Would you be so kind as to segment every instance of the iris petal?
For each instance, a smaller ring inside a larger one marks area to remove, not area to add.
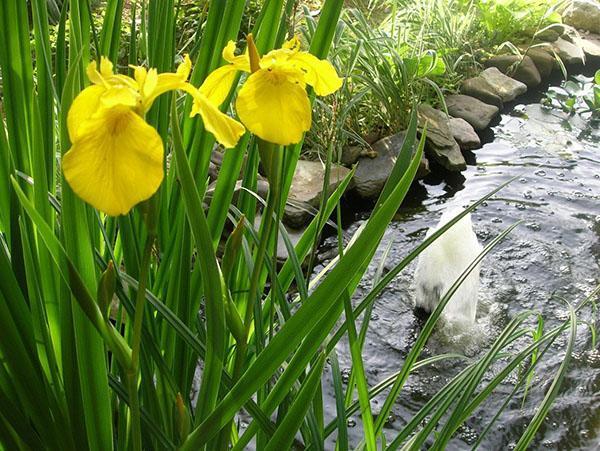
[[[241,136],[245,133],[245,129],[243,125],[222,112],[211,102],[199,92],[197,91],[193,93],[194,99],[194,104],[192,108],[190,116],[199,114],[202,118],[205,128],[214,135],[217,140],[227,148],[235,147]]]
[[[63,157],[63,170],[66,180],[77,195],[97,209],[111,215],[125,214],[136,204],[151,197],[157,190],[163,178],[163,144],[157,131],[127,107],[104,109],[78,128],[72,147]]]
[[[247,51],[241,55],[235,55],[236,46],[234,41],[229,41],[225,48],[223,50],[222,55],[223,59],[237,67],[237,70],[248,72],[250,72],[250,62],[249,57]]]
[[[71,142],[75,141],[78,136],[80,127],[100,108],[100,99],[106,88],[101,85],[91,85],[79,93],[72,103],[67,116],[67,126]]]
[[[311,123],[311,109],[309,100],[305,90],[300,84],[290,81],[286,74],[279,73],[275,70],[270,71],[261,69],[250,76],[240,91],[236,103],[236,109],[241,120],[252,133],[267,141],[278,144],[285,145],[299,142],[302,138],[304,132],[310,129]]]
[[[342,79],[338,76],[336,71],[332,64],[326,60],[321,60],[309,53],[305,52],[299,52],[288,59],[288,63],[292,64],[304,72],[304,78],[305,82],[313,87],[317,95],[323,96],[328,95],[338,90],[342,84]]]
[[[235,65],[230,64],[221,67],[215,70],[208,75],[202,85],[200,86],[199,91],[212,103],[217,106],[220,106],[227,97],[235,80],[236,73],[238,70]]]

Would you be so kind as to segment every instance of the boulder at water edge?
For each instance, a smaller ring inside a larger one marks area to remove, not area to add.
[[[449,96],[445,99],[448,111],[451,116],[461,118],[467,121],[476,130],[482,130],[486,128],[492,120],[499,112],[498,107],[484,103],[477,99],[469,96],[457,94]]]
[[[503,102],[509,102],[513,100],[518,96],[524,94],[527,90],[527,86],[523,83],[505,75],[497,67],[489,67],[483,71],[480,75],[492,88],[497,95],[501,98]]]
[[[552,44],[554,50],[564,63],[568,65],[582,64],[584,60],[584,53],[582,49],[577,45],[566,40],[562,38],[560,38]]]
[[[427,124],[426,141],[425,150],[428,158],[434,160],[449,171],[461,171],[466,169],[466,162],[454,137],[449,125],[449,118],[445,113],[426,104],[421,104],[418,109],[419,123],[420,130]]]
[[[299,160],[296,167],[293,178],[284,215],[284,219],[285,223],[293,227],[299,228],[308,223],[316,211],[315,209],[319,206],[325,173],[324,165],[319,161],[313,161]],[[332,164],[330,173],[328,193],[331,194],[351,170],[340,165]]]
[[[405,139],[406,132],[399,132],[398,134],[383,138],[373,144],[372,148],[375,155],[374,157],[364,157],[359,160],[353,180],[354,188],[357,194],[361,197],[367,199],[376,199],[382,191],[385,184],[391,173]],[[421,178],[425,176],[429,173],[429,164],[426,158],[422,158],[416,177]]]
[[[533,60],[528,56],[524,56],[522,57],[518,55],[507,54],[495,56],[485,62],[486,67],[497,67],[500,71],[525,84],[530,88],[538,86],[541,82],[541,76]]]
[[[449,126],[454,138],[462,150],[473,150],[481,147],[481,142],[478,135],[470,124],[461,118],[450,118],[449,122]]]
[[[501,109],[503,108],[503,101],[494,88],[486,79],[480,76],[467,79],[462,82],[460,90],[463,94],[471,96],[480,100],[487,104],[494,105]]]

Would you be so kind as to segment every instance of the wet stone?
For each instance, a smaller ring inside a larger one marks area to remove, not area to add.
[[[554,50],[564,63],[569,65],[576,64],[582,64],[584,60],[584,51],[579,46],[564,39],[560,38],[552,44]]]
[[[461,118],[468,122],[476,130],[482,130],[486,128],[492,120],[499,112],[498,107],[484,103],[477,99],[469,96],[457,94],[459,95],[451,95],[446,98],[446,104],[450,115],[452,116]]]
[[[322,190],[325,171],[324,165],[320,162],[316,161],[299,160],[296,167],[293,178],[284,215],[284,222],[289,225],[298,228],[309,222],[315,210],[319,205]],[[346,176],[351,171],[347,168],[332,163],[330,174],[328,192],[332,193]]]
[[[367,199],[374,199],[379,195],[391,173],[404,141],[406,135],[404,131],[397,134],[381,139],[372,145],[372,148],[374,156],[363,157],[359,160],[353,181],[355,191],[361,197]],[[429,173],[429,164],[425,156],[421,162],[419,169],[417,173],[417,178],[421,178]]]
[[[526,55],[522,57],[518,55],[507,54],[492,57],[485,63],[486,67],[495,67],[505,74],[527,85],[527,87],[537,87],[541,82],[541,76],[535,64],[531,58]]]
[[[589,33],[589,34],[579,37],[574,38],[574,43],[581,48],[587,57],[594,58],[600,58],[600,35]]]
[[[427,123],[426,144],[426,151],[428,158],[432,158],[449,171],[461,171],[466,169],[466,162],[454,137],[449,125],[449,118],[445,113],[426,104],[421,104],[418,109],[419,121],[419,127],[422,129]]]
[[[501,109],[503,108],[503,101],[494,88],[486,79],[480,76],[477,76],[463,81],[460,89],[461,93],[474,97],[488,104],[496,106]]]
[[[555,57],[551,54],[551,50],[546,51],[544,47],[537,47],[535,48],[522,48],[523,53],[530,57],[533,61],[539,72],[542,79],[546,79],[550,76],[557,64]]]
[[[491,67],[484,70],[480,75],[492,88],[497,95],[501,98],[503,102],[509,102],[513,100],[518,96],[524,94],[527,90],[527,85],[504,74],[496,67]]]
[[[481,148],[481,143],[480,138],[473,128],[468,122],[461,118],[451,118],[448,122],[454,138],[462,150],[471,150]]]

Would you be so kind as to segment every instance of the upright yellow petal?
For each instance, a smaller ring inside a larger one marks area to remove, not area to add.
[[[69,136],[71,142],[75,141],[78,137],[81,126],[95,114],[101,107],[100,102],[101,97],[107,88],[101,85],[91,85],[79,93],[72,103],[67,116],[67,125]]]
[[[158,74],[156,69],[152,68],[148,72],[145,78],[141,91],[143,97],[150,97],[157,87],[158,83]]]
[[[238,70],[246,72],[250,72],[250,62],[249,57],[247,52],[241,55],[235,55],[236,45],[234,41],[230,40],[224,49],[223,48],[222,56],[226,61],[234,65]]]
[[[194,103],[190,115],[191,117],[199,113],[202,118],[205,129],[213,134],[218,141],[227,148],[235,147],[240,138],[245,133],[245,129],[243,125],[222,112],[200,92],[193,93],[194,99]]]
[[[99,210],[111,215],[125,214],[136,204],[151,197],[157,190],[163,178],[163,144],[157,132],[140,117],[126,107],[102,110],[80,128],[71,148],[63,157],[62,166],[66,180],[77,195]]]
[[[332,64],[326,60],[321,60],[309,53],[305,52],[299,52],[288,58],[288,63],[292,64],[304,72],[304,78],[305,82],[313,87],[317,95],[323,96],[328,95],[338,90],[342,85],[343,80],[338,75]]]
[[[86,70],[86,76],[87,74],[89,80],[94,84],[100,85],[104,85],[105,83],[104,79],[100,73],[97,69],[97,65],[96,61],[92,61],[87,65]]]
[[[270,71],[261,69],[250,76],[240,91],[236,103],[236,109],[240,119],[247,128],[253,133],[266,141],[278,144],[285,145],[299,142],[302,138],[304,132],[310,129],[311,123],[311,109],[309,100],[305,90],[299,83],[291,82],[287,76],[275,70]]]
[[[238,70],[235,65],[230,64],[221,67],[215,70],[208,75],[202,85],[200,86],[199,91],[212,103],[217,106],[220,106],[227,97],[235,80],[236,73]]]
[[[107,78],[113,75],[113,65],[112,63],[107,57],[101,56],[100,65],[100,72],[103,77]]]
[[[284,43],[282,47],[284,49],[288,49],[292,51],[299,51],[301,46],[301,44],[300,40],[296,35],[289,40]]]
[[[178,69],[177,67],[176,73],[183,81],[187,81],[188,78],[190,74],[192,65],[191,60],[188,54],[185,54],[184,57],[183,62],[179,64]]]

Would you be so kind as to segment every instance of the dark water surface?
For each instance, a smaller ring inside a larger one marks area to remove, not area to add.
[[[483,246],[517,220],[525,221],[482,261],[477,327],[468,333],[448,336],[440,333],[431,338],[423,355],[457,351],[473,357],[485,351],[512,317],[525,310],[533,309],[543,313],[546,331],[565,320],[568,312],[565,300],[576,305],[600,282],[600,131],[578,116],[570,117],[559,110],[547,110],[538,103],[518,104],[493,127],[493,140],[472,154],[468,171],[442,179],[433,177],[419,182],[387,231],[375,258],[358,290],[356,299],[361,299],[368,291],[386,249],[390,248],[384,267],[391,268],[423,240],[428,227],[436,224],[443,210],[451,205],[468,205],[515,175],[519,178],[472,214],[473,226]],[[533,449],[598,449],[600,441],[600,349],[591,349],[590,331],[582,323],[578,328],[576,351],[560,394],[533,442]],[[375,303],[363,353],[369,384],[373,385],[399,370],[418,333],[421,323],[412,312],[412,276],[415,266],[414,262],[392,282]],[[520,397],[511,403],[484,439],[480,449],[499,450],[513,447],[541,401],[563,359],[566,334],[560,338],[538,366],[531,390],[522,408]],[[418,371],[409,377],[386,428],[386,435],[390,441],[422,406],[463,367],[465,363],[447,362]],[[453,440],[449,449],[471,449],[481,431],[493,416],[512,389],[511,384],[501,386],[475,413]],[[324,395],[331,419],[336,410],[329,366],[324,377]],[[337,349],[341,367],[347,372],[351,365],[350,355],[345,341]],[[360,417],[349,419],[351,440],[357,445],[361,437]],[[345,232],[350,236],[369,213],[365,212]],[[371,403],[376,414],[385,398],[380,396]],[[580,317],[586,321],[597,321],[588,308]],[[328,239],[321,250],[327,251]]]

